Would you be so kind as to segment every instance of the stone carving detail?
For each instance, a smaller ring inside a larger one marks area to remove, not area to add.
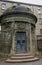
[[[23,23],[17,23],[17,28],[20,29],[25,29],[25,26],[27,26]]]

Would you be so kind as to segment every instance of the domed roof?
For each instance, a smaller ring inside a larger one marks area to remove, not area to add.
[[[22,6],[14,6],[12,7],[11,7],[4,12],[4,16],[6,14],[8,14],[11,13],[9,14],[14,13],[32,13],[32,12],[29,8]]]
[[[33,14],[32,13],[31,9],[28,8],[23,6],[15,6],[8,8],[3,14],[1,17],[2,19],[2,17],[7,15],[16,14],[27,15],[32,17],[36,20],[34,21],[37,21],[37,19],[35,15]]]

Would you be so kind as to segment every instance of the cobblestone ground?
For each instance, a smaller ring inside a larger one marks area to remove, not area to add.
[[[10,63],[0,62],[0,65],[42,65],[42,59],[40,59],[40,60],[32,62],[28,62],[20,63]]]

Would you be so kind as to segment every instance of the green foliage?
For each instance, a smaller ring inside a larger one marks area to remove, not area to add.
[[[15,7],[10,7],[9,9],[10,11],[14,11]]]

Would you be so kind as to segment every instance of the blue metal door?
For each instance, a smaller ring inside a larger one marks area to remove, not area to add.
[[[16,43],[17,41],[16,46],[16,52],[18,53],[22,53],[26,52],[26,33],[24,32],[17,32],[16,35]]]

